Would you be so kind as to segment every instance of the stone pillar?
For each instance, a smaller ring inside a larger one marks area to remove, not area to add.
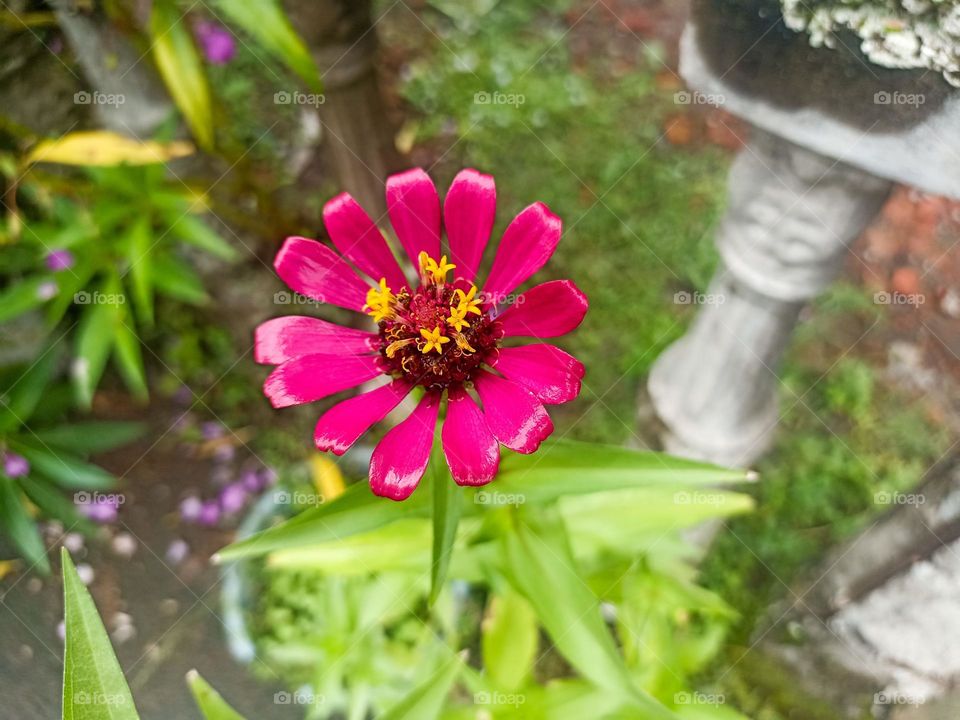
[[[666,427],[662,439],[665,449],[673,454],[735,466],[748,466],[769,447],[778,418],[777,371],[802,306],[825,289],[838,273],[849,246],[877,213],[890,191],[892,183],[754,128],[751,140],[736,160],[730,173],[728,208],[716,239],[723,263],[706,295],[694,298],[703,305],[687,334],[668,348],[656,361],[647,386],[655,411]]]

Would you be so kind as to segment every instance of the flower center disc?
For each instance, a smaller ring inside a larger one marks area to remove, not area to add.
[[[482,365],[493,358],[502,336],[499,324],[488,316],[489,307],[477,294],[477,288],[461,278],[447,284],[446,275],[455,266],[447,264],[445,256],[438,262],[421,253],[420,264],[421,283],[413,292],[404,286],[395,296],[384,280],[368,293],[366,311],[378,322],[381,354],[385,372],[429,389],[440,390],[469,383]]]

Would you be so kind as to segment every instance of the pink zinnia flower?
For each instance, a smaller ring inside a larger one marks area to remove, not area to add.
[[[517,296],[513,293],[548,261],[560,240],[562,222],[541,202],[527,207],[507,227],[480,292],[476,275],[495,220],[496,194],[493,178],[470,169],[461,171],[453,181],[442,208],[448,248],[441,250],[441,205],[436,188],[424,170],[413,169],[387,179],[386,194],[390,221],[414,269],[407,278],[374,222],[350,195],[343,193],[325,204],[323,219],[336,252],[315,240],[288,237],[274,261],[277,272],[292,290],[315,300],[370,315],[377,324],[376,333],[345,327],[312,317],[294,316],[271,319],[256,328],[256,362],[276,365],[263,388],[275,409],[313,402],[385,375],[391,382],[336,404],[320,418],[315,431],[316,447],[340,455],[419,386],[424,392],[412,414],[388,432],[373,452],[368,480],[374,493],[399,501],[413,493],[427,466],[443,399],[448,405],[441,435],[444,454],[454,480],[461,485],[480,486],[493,480],[499,466],[499,443],[519,453],[533,453],[554,428],[543,405],[568,402],[578,396],[585,368],[575,358],[551,344],[506,345],[517,337],[550,338],[566,334],[579,325],[588,307],[587,299],[571,280],[558,280],[537,285]],[[352,262],[369,280],[357,274]]]

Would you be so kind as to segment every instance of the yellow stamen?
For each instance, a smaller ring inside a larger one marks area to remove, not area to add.
[[[380,322],[385,319],[392,319],[394,316],[394,307],[396,299],[391,290],[387,285],[385,278],[381,278],[378,287],[370,288],[367,293],[366,299],[365,312],[373,317],[376,322]]]
[[[470,327],[470,323],[466,321],[465,316],[466,309],[462,306],[458,308],[451,307],[450,310],[451,315],[446,318],[446,322],[453,330],[457,332],[461,331],[463,327]]]
[[[472,313],[478,315],[482,315],[482,311],[479,306],[482,300],[475,298],[478,290],[477,285],[471,285],[470,290],[466,293],[461,289],[458,288],[455,292],[455,296],[460,299],[458,309],[463,309],[464,316],[468,313]]]
[[[416,341],[413,337],[401,340],[395,341],[386,347],[386,354],[388,358],[393,358],[398,350]]]
[[[439,262],[430,257],[426,252],[421,251],[418,257],[418,262],[420,270],[420,274],[424,281],[431,281],[435,284],[444,284],[448,273],[457,266],[454,264],[448,263],[446,255],[441,256]]]
[[[463,334],[457,333],[454,337],[457,345],[463,352],[470,353],[475,353],[476,351],[469,343],[467,339]]]
[[[450,342],[450,338],[445,336],[441,335],[441,328],[437,326],[431,331],[421,328],[420,333],[423,339],[426,340],[426,344],[421,348],[421,352],[426,354],[435,349],[438,354],[443,354],[442,345]]]

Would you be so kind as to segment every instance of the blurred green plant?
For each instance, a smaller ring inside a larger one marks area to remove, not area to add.
[[[36,523],[40,517],[59,520],[67,528],[90,530],[91,523],[79,513],[74,500],[93,491],[109,490],[115,483],[115,478],[103,469],[86,461],[88,455],[109,450],[127,443],[142,434],[143,426],[137,423],[119,422],[68,422],[65,417],[70,405],[69,386],[54,381],[55,373],[62,356],[55,347],[47,347],[30,367],[10,367],[0,370],[0,456],[4,461],[0,469],[0,528],[31,567],[45,574],[50,570],[46,549]],[[74,498],[64,497],[64,491],[72,493]]]
[[[581,717],[586,706],[594,717],[677,718],[695,695],[683,683],[713,658],[735,613],[715,596],[697,587],[688,549],[678,532],[703,520],[746,512],[752,505],[745,496],[716,488],[745,475],[693,462],[609,446],[552,441],[533,456],[505,455],[496,483],[480,489],[457,488],[441,463],[432,463],[423,489],[404,503],[390,503],[372,495],[364,482],[350,487],[339,497],[222,550],[221,560],[266,556],[268,578],[261,634],[265,662],[288,669],[292,684],[307,684],[310,695],[325,699],[308,717],[395,716],[408,700],[397,698],[397,688],[415,685],[422,690],[443,678],[449,657],[464,648],[478,648],[478,655],[445,685],[434,712],[413,718],[470,718],[480,709],[497,718]],[[695,703],[700,717],[737,718],[731,710]],[[541,629],[552,641],[542,644]]]
[[[0,292],[0,324],[32,311],[42,311],[46,334],[64,324],[73,341],[72,376],[79,404],[88,408],[111,355],[127,387],[137,398],[145,399],[148,391],[139,331],[154,325],[156,297],[200,306],[209,299],[187,250],[188,246],[226,261],[236,258],[236,251],[202,219],[206,198],[178,180],[169,180],[165,167],[157,161],[178,154],[181,144],[136,143],[109,133],[84,133],[81,139],[69,136],[53,144],[41,145],[25,161],[74,165],[100,158],[101,167],[86,166],[65,175],[31,170],[26,179],[38,201],[36,214],[19,218],[18,242],[5,248],[7,288]]]

